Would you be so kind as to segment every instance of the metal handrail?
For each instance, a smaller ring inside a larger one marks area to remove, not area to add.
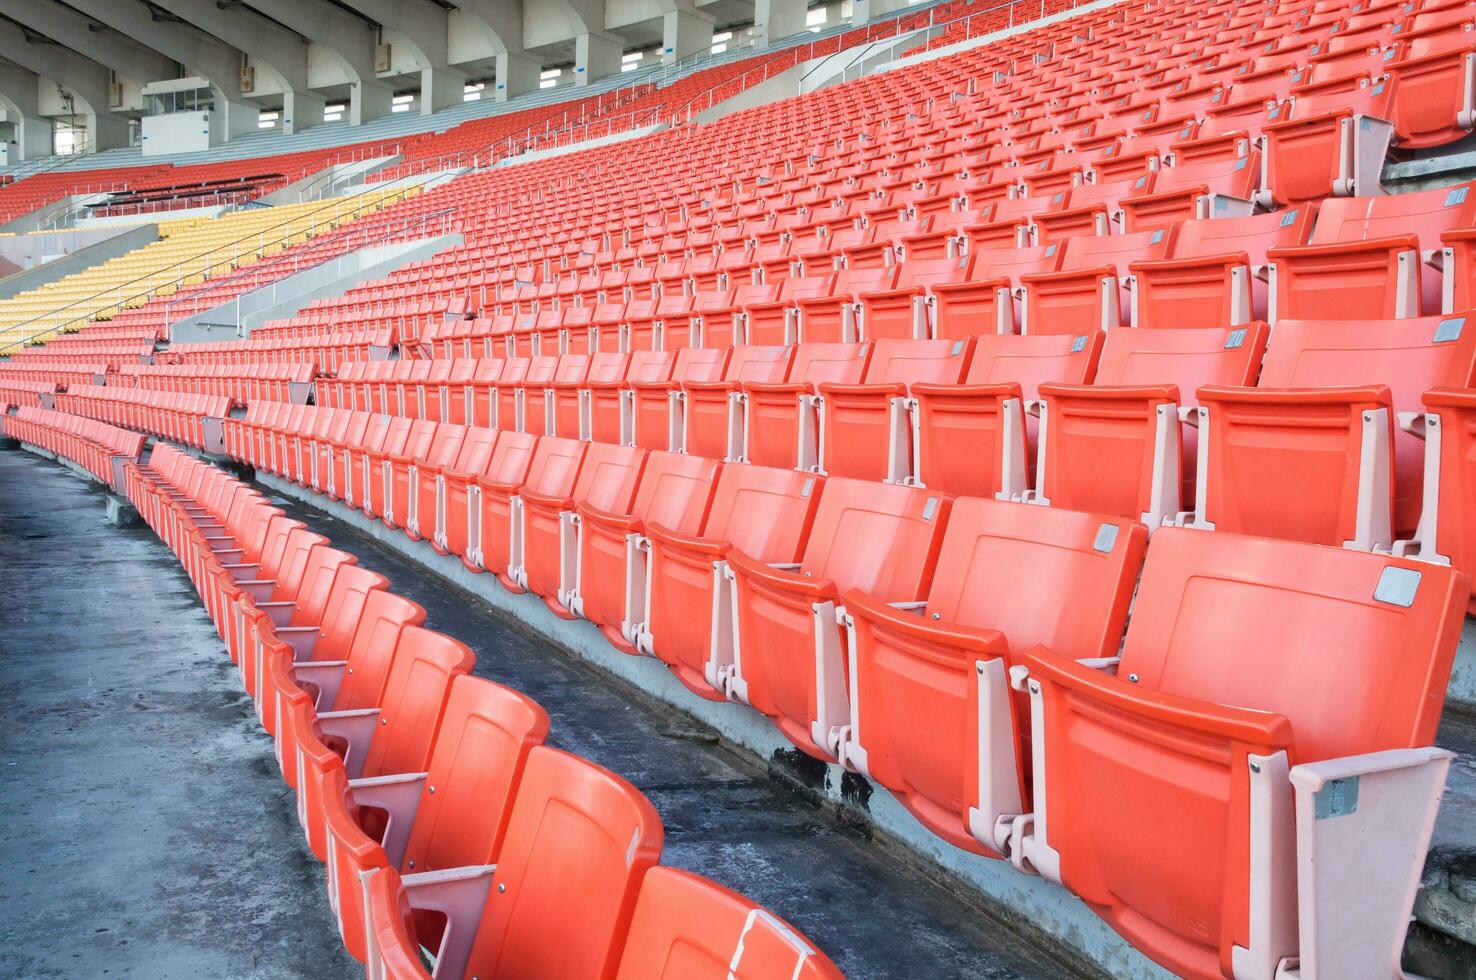
[[[302,231],[290,231],[267,242],[264,237],[266,232],[289,225],[332,208],[336,211],[332,227],[336,228],[343,218],[344,198],[338,198],[320,208],[305,212],[237,239],[189,256],[159,270],[76,300],[56,309],[21,322],[8,329],[17,330],[60,311],[87,303],[146,280],[150,283],[148,288],[89,312],[0,346],[0,353],[33,343],[39,338],[61,332],[77,323],[94,319],[102,313],[126,308],[129,301],[153,295],[163,288],[175,285],[201,273],[198,269],[156,285],[155,280],[158,274],[230,248],[232,252],[231,263],[237,262],[241,256],[234,249],[245,242],[256,239],[258,255],[269,246],[286,242]],[[392,188],[387,185],[377,185],[349,198],[357,202],[370,195],[382,196]],[[363,217],[362,202],[351,205],[357,213],[355,217]]]

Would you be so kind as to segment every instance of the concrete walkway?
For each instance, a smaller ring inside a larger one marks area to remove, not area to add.
[[[352,978],[363,972],[343,951],[327,906],[321,868],[306,849],[288,794],[216,634],[173,555],[142,525],[121,531],[103,523],[104,495],[55,465],[18,451],[0,452],[0,843],[7,864],[0,878],[0,977],[178,978]]]

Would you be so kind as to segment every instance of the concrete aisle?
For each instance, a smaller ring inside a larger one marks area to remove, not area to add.
[[[344,954],[327,906],[320,867],[305,847],[288,793],[213,629],[176,560],[145,526],[119,530],[103,523],[103,495],[55,465],[21,452],[0,452],[0,845],[7,866],[0,878],[0,977],[274,978],[351,978],[363,970]]]

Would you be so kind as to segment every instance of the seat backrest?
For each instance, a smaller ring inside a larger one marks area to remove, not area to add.
[[[729,348],[702,348],[684,347],[677,352],[671,378],[675,382],[705,382],[721,380],[729,355]]]
[[[503,431],[478,427],[465,427],[465,433],[458,452],[450,468],[458,472],[475,474],[482,472],[495,451],[499,436]]]
[[[1117,517],[974,497],[954,500],[923,617],[952,623],[1000,630],[1014,653],[1022,653],[1038,643],[1077,659],[1113,656],[1120,643],[1149,532],[1142,523]]]
[[[701,530],[702,538],[727,542],[735,548],[762,561],[791,562],[797,559],[807,540],[825,483],[825,478],[796,470],[747,464],[725,466],[718,476],[710,509]]]
[[[1291,764],[1433,744],[1469,589],[1463,576],[1451,568],[1353,550],[1219,532],[1163,527],[1150,545],[1117,676],[1169,694],[1276,713],[1288,719],[1294,741]]]
[[[544,437],[539,440],[527,469],[524,486],[537,493],[560,496],[567,495],[574,487],[588,448],[591,444],[568,438]]]
[[[338,570],[320,620],[320,634],[311,654],[312,660],[346,660],[371,593],[388,588],[389,582],[384,576],[352,564],[344,564]]]
[[[1282,211],[1239,217],[1189,220],[1182,223],[1176,235],[1172,255],[1176,258],[1190,259],[1244,252],[1252,266],[1266,265],[1266,250],[1271,247],[1306,244],[1314,226],[1316,208],[1310,204]]]
[[[835,476],[827,480],[801,563],[801,572],[811,578],[832,580],[840,591],[855,588],[887,601],[916,601],[926,594],[953,498],[935,491]]]
[[[314,548],[306,554],[306,561],[302,569],[300,583],[293,598],[295,605],[291,618],[292,624],[317,626],[322,623],[330,597],[334,589],[334,581],[342,568],[356,565],[358,560],[355,555],[327,546]]]
[[[653,451],[648,455],[630,513],[639,520],[656,523],[667,529],[685,534],[695,534],[702,528],[712,500],[716,478],[723,467],[719,460],[687,454]]]
[[[1036,399],[1040,382],[1089,384],[1095,376],[1104,341],[1104,332],[1095,330],[1087,334],[1075,336],[1063,334],[983,334],[975,338],[975,349],[963,382],[969,384],[1019,383],[1024,399]]]
[[[936,383],[958,383],[967,369],[974,343],[972,338],[966,340],[920,340],[880,339],[874,342],[874,348],[865,375],[865,383],[870,384],[929,382]]]
[[[1424,248],[1437,248],[1441,233],[1452,229],[1469,227],[1476,222],[1476,181],[1455,186],[1405,194],[1353,198],[1329,197],[1321,205],[1309,243],[1317,245],[1373,239],[1414,233]]]
[[[1267,344],[1268,328],[1262,321],[1224,329],[1187,328],[1142,330],[1122,329],[1108,332],[1093,384],[1120,386],[1160,384],[1178,386],[1180,405],[1196,404],[1196,390],[1203,385],[1249,385],[1256,379]]]
[[[1102,268],[1111,268],[1123,273],[1131,261],[1165,258],[1172,246],[1173,233],[1171,229],[1157,229],[1149,231],[1109,236],[1076,236],[1065,240],[1060,271],[1075,271]]]
[[[781,977],[787,980],[841,980],[842,975],[832,962],[789,924],[747,898],[695,873],[659,865],[649,870],[644,877],[624,948],[617,980],[768,980]]]
[[[425,610],[419,605],[388,590],[377,590],[368,594],[346,658],[348,665],[332,706],[334,710],[372,708],[380,704],[401,631],[408,626],[417,626],[425,621]]]
[[[427,767],[428,776],[415,815],[401,867],[421,872],[496,863],[512,804],[530,749],[543,743],[549,731],[549,718],[540,705],[520,692],[485,679],[464,675],[454,679]]]
[[[648,455],[645,449],[608,443],[590,443],[570,497],[577,502],[612,513],[629,513]]]
[[[423,456],[418,458],[435,465],[449,465],[454,461],[459,453],[463,439],[469,430],[467,426],[443,422],[437,425],[432,439]]]
[[[795,345],[795,354],[787,379],[791,383],[802,383],[814,386],[828,382],[848,384],[860,383],[866,372],[874,346],[869,343],[830,343],[806,342]]]
[[[652,383],[671,380],[677,354],[671,351],[651,351],[639,350],[630,353],[629,366],[625,375],[625,381],[633,383]]]
[[[573,977],[606,980],[614,977],[643,875],[659,861],[664,836],[659,815],[644,796],[620,777],[579,757],[540,745],[530,750],[466,973],[487,980],[525,980],[530,977]]]
[[[737,345],[732,348],[723,376],[725,381],[740,383],[749,381],[768,382],[783,382],[788,375],[795,350],[795,346],[773,346]]]
[[[400,631],[385,688],[379,706],[378,722],[364,758],[363,776],[424,772],[429,761],[430,751],[454,679],[471,671],[476,657],[465,644],[448,636],[417,626],[407,626]]]

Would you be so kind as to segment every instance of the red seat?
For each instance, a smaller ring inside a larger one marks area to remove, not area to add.
[[[565,577],[566,589],[560,596],[561,603],[572,612],[593,622],[616,648],[628,653],[636,653],[635,641],[644,619],[647,580],[648,523],[654,523],[676,534],[694,535],[702,529],[722,464],[714,458],[654,451],[648,456],[628,511],[610,511],[582,501],[575,504],[577,562]]]
[[[847,268],[835,273],[829,294],[796,299],[794,305],[798,308],[797,335],[781,341],[760,339],[750,334],[750,342],[766,344],[804,342],[847,343],[858,340],[857,313],[860,294],[891,289],[895,283],[898,271],[896,265],[878,268]]]
[[[747,898],[691,872],[660,866],[649,869],[643,879],[616,980],[768,980],[781,977],[791,980],[843,980],[836,966],[791,926]]]
[[[819,384],[828,382],[859,383],[867,369],[874,344],[842,344],[804,343],[796,345],[788,377],[783,383],[749,381],[742,385],[744,412],[744,460],[757,465],[811,469],[818,464],[818,423],[814,400]]]
[[[682,444],[683,410],[680,394],[683,384],[721,380],[730,355],[730,348],[688,348],[677,350],[669,379],[657,381],[628,380],[631,400],[629,443],[642,448],[664,450],[679,450]]]
[[[670,381],[676,358],[673,352],[638,351],[619,356],[626,358],[622,365],[608,364],[597,378],[593,366],[586,385],[587,417],[587,435],[592,441],[628,444],[632,441],[634,422],[632,384],[656,384]]]
[[[891,287],[858,294],[857,332],[860,339],[870,340],[889,339],[929,339],[930,328],[923,300],[932,285],[959,282],[964,276],[966,261],[953,257],[930,259],[910,259],[899,266],[895,282]]]
[[[964,378],[974,347],[974,340],[883,340],[877,340],[861,383],[824,382],[819,385],[819,467],[825,474],[901,482],[911,475],[912,450],[906,403],[912,383],[957,384]]]
[[[498,430],[473,427],[466,430],[456,457],[451,463],[441,466],[426,462],[425,469],[435,480],[434,522],[431,539],[432,547],[440,554],[466,555],[471,496],[470,491],[478,477],[487,473],[502,433]]]
[[[762,562],[781,564],[800,560],[823,488],[823,478],[798,471],[750,464],[724,467],[717,478],[710,508],[698,531],[684,532],[659,521],[647,521],[645,533],[649,546],[645,607],[635,645],[643,652],[661,659],[689,689],[710,700],[726,700],[722,681],[732,662],[731,596],[724,579],[726,554],[735,548]]]
[[[1041,646],[1027,653],[1028,676],[1015,685],[1031,695],[1036,813],[1016,821],[1017,863],[1069,888],[1142,952],[1181,976],[1270,975],[1292,958],[1323,976],[1396,973],[1450,753],[1432,748],[1469,588],[1464,576],[1439,566],[1342,549],[1166,527],[1151,543],[1120,660],[1102,669]]]
[[[1133,277],[1131,322],[1138,327],[1216,327],[1266,319],[1268,314],[1267,279],[1267,251],[1272,247],[1306,245],[1313,228],[1316,207],[1309,205],[1285,211],[1242,217],[1191,220],[1180,223],[1170,255],[1162,260],[1133,262],[1128,268]]]
[[[846,669],[837,610],[842,592],[857,588],[884,602],[915,602],[924,598],[930,583],[953,498],[934,491],[839,477],[828,479],[803,555],[797,566],[776,566],[735,550],[728,553],[726,574],[734,588],[734,662],[725,680],[726,693],[766,714],[792,743],[814,757],[833,761],[848,714]]]
[[[1130,263],[1164,258],[1169,253],[1173,240],[1173,229],[1111,236],[1071,238],[1065,242],[1058,272],[1027,274],[1019,279],[1024,289],[1022,332],[1040,334],[1081,334],[1122,325],[1127,271]]]
[[[1313,202],[1331,194],[1349,197],[1379,193],[1384,160],[1393,133],[1394,97],[1398,82],[1392,78],[1372,79],[1364,76],[1351,91],[1329,82],[1333,89],[1304,89],[1295,94],[1286,119],[1264,126],[1263,187],[1259,197],[1262,203],[1284,206]]]
[[[530,698],[507,687],[470,675],[455,678],[433,742],[426,771],[391,781],[346,781],[339,770],[332,770],[323,796],[326,820],[328,893],[347,951],[362,962],[367,956],[365,921],[367,880],[379,869],[389,867],[404,873],[454,872],[464,868],[482,869],[497,862],[512,805],[530,750],[544,742],[550,725],[546,712]]]
[[[1412,38],[1399,60],[1387,65],[1390,76],[1397,81],[1393,112],[1396,139],[1400,147],[1423,148],[1454,142],[1466,136],[1476,124],[1476,40],[1469,31],[1440,37]]]
[[[521,502],[517,495],[524,485],[545,493],[565,492],[572,487],[583,459],[586,444],[575,440],[547,437],[539,438],[526,433],[504,433],[499,440],[487,473],[476,478],[474,491],[469,491],[466,566],[474,571],[486,570],[495,573],[503,585],[513,591],[520,591],[514,580],[521,561]]]
[[[577,506],[582,505],[613,513],[628,513],[647,457],[645,449],[601,443],[577,443],[586,450],[571,488],[563,489],[567,482],[560,479],[558,488],[551,492],[531,485],[532,477],[537,474],[537,454],[527,482],[519,491],[520,557],[514,577],[519,588],[538,594],[552,611],[564,618],[574,617],[562,600],[572,589],[578,552],[573,520]]]
[[[691,454],[736,462],[743,455],[745,414],[741,397],[742,386],[747,382],[783,383],[789,374],[796,347],[759,347],[740,345],[732,348],[722,379],[717,381],[686,381],[681,386],[682,417],[681,450]]]
[[[1023,663],[1025,652],[1042,643],[1076,660],[1096,660],[1117,654],[1148,536],[1147,528],[1136,522],[1084,513],[974,498],[959,498],[949,516],[933,580],[923,603],[896,607],[855,589],[842,594],[850,643],[850,723],[840,747],[842,763],[889,788],[926,827],[957,847],[994,856],[1007,854],[1013,817],[1029,810],[1028,771],[1029,716],[1009,690],[1008,669]]]
[[[1041,424],[1035,488],[1026,499],[1071,509],[1113,514],[1144,521],[1151,528],[1180,514],[1182,500],[1194,500],[1197,440],[1194,428],[1180,429],[1181,413],[1199,402],[1195,394],[1201,386],[1227,380],[1247,384],[1258,375],[1269,332],[1262,322],[1228,329],[1116,330],[1107,335],[1093,384],[1077,386],[1048,383],[1040,385]]]
[[[1204,440],[1195,524],[1234,531],[1363,548],[1389,547],[1394,532],[1408,537],[1415,530],[1422,499],[1422,446],[1397,423],[1418,418],[1423,391],[1437,385],[1467,386],[1476,381],[1476,321],[1460,316],[1388,321],[1281,321],[1276,328],[1256,389],[1209,387],[1202,391],[1199,427]]]
[[[424,772],[429,760],[432,741],[443,714],[453,680],[470,672],[476,657],[458,640],[415,626],[399,628],[392,661],[378,704],[345,710],[315,711],[310,704],[300,701],[284,708],[292,717],[291,727],[295,734],[298,814],[316,856],[327,856],[323,802],[328,770],[340,768],[349,780]]]
[[[434,946],[438,977],[513,980],[535,977],[614,977],[643,876],[658,862],[664,838],[659,816],[646,798],[621,778],[579,757],[540,745],[529,752],[495,870],[473,869],[446,882],[446,875],[400,875],[392,869],[383,869],[369,877],[369,975],[408,978],[427,978],[418,949],[432,938],[419,934],[417,910],[435,910],[448,918],[439,943]],[[458,882],[474,872],[482,886],[468,900],[452,901]]]
[[[1476,195],[1471,194],[1473,183],[1427,191],[1353,199],[1331,198],[1321,204],[1316,225],[1306,246],[1269,249],[1273,322],[1281,318],[1361,319],[1418,316],[1422,308],[1435,313],[1441,289],[1439,273],[1422,274],[1422,256],[1435,254],[1442,232],[1476,225]]]
[[[916,483],[953,494],[1018,499],[1033,485],[1037,423],[1035,408],[1039,397],[1039,385],[1045,381],[1084,386],[1093,382],[1102,348],[1103,333],[1096,331],[1083,336],[990,334],[979,336],[966,373],[959,384],[915,383],[910,386],[912,423],[912,475]]]
[[[1135,233],[1171,228],[1182,221],[1240,216],[1250,214],[1261,179],[1260,153],[1252,149],[1248,154],[1229,161],[1180,162],[1177,166],[1161,168],[1158,172],[1152,193],[1126,198],[1122,201],[1125,231]]]
[[[433,537],[435,533],[440,489],[440,474],[444,468],[455,462],[468,431],[467,427],[445,423],[437,426],[435,434],[424,455],[418,457],[410,467],[407,482],[409,489],[408,505],[404,525],[405,533],[414,541]]]

